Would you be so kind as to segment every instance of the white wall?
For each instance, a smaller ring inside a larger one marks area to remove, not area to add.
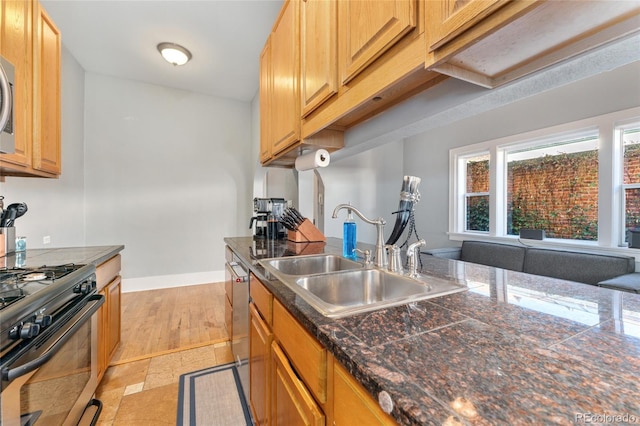
[[[5,208],[9,203],[26,202],[29,210],[24,216],[16,221],[16,233],[27,237],[27,248],[35,248],[80,246],[85,244],[84,222],[83,127],[84,87],[84,70],[64,47],[62,53],[62,108],[61,112],[62,140],[62,175],[57,179],[28,178],[24,177],[7,177],[5,182],[0,184],[0,194],[5,196]],[[47,247],[43,243],[43,236],[50,236],[52,242]]]
[[[250,214],[248,201],[251,196],[251,104],[239,102],[94,74],[87,72],[85,95],[85,170],[87,217],[86,244],[124,244],[123,271],[125,290],[223,280],[224,248],[223,237],[247,235]]]
[[[406,140],[404,150],[405,173],[422,177],[420,188],[422,199],[416,207],[416,224],[419,234],[426,239],[428,248],[459,245],[448,240],[446,233],[448,229],[449,184],[449,149],[547,127],[638,106],[640,105],[640,61],[628,65],[509,104],[411,137]]]

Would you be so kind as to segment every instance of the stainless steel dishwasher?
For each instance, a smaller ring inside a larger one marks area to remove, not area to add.
[[[227,299],[225,316],[230,337],[232,352],[241,381],[246,400],[249,401],[249,369],[248,365],[249,351],[249,278],[248,270],[237,257],[227,246],[226,251],[225,280],[225,290]]]

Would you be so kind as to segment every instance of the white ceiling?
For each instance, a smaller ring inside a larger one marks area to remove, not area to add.
[[[251,101],[258,90],[259,78],[259,55],[281,7],[282,0],[180,0],[174,1],[162,0],[129,1],[115,0],[41,0],[42,4],[62,33],[62,43],[86,71],[243,101]],[[176,67],[164,61],[155,46],[161,42],[179,43],[191,51],[193,58],[187,65]]]

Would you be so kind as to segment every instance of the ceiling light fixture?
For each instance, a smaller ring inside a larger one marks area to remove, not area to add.
[[[192,57],[191,52],[187,49],[175,43],[164,42],[157,45],[158,50],[161,54],[164,59],[175,66],[182,65],[186,64]]]

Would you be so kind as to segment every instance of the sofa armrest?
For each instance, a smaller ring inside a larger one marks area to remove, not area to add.
[[[431,255],[437,257],[459,260],[460,259],[461,247],[448,247],[446,248],[440,248],[424,250],[421,250],[421,253]]]
[[[636,293],[640,293],[640,272],[634,272],[636,273],[627,274],[603,281],[599,282],[598,286],[611,289],[624,291]]]

